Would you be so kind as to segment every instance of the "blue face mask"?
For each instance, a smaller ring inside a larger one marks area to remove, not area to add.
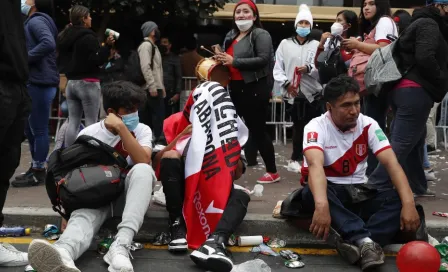
[[[31,9],[33,7],[31,6],[27,4],[26,5],[26,0],[21,0],[21,11],[23,15],[28,16]]]
[[[131,131],[135,130],[137,126],[139,123],[139,117],[138,112],[135,112],[130,114],[124,115],[122,115],[122,120],[126,127]]]
[[[305,27],[297,27],[296,29],[296,33],[301,37],[303,38],[309,35],[311,30],[308,26],[307,28]]]

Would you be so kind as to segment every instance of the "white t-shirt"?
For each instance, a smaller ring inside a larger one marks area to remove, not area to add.
[[[129,166],[135,165],[124,147],[119,135],[115,135],[108,130],[105,126],[104,120],[97,123],[91,125],[82,130],[79,134],[78,137],[82,135],[87,135],[95,138],[107,144],[112,147],[118,152],[126,158]],[[131,132],[134,136],[139,144],[143,147],[148,147],[152,150],[152,130],[146,124],[139,123],[134,131]]]
[[[378,22],[375,28],[376,28],[375,36],[374,38],[376,43],[384,42],[391,43],[391,41],[386,36],[390,34],[395,36],[398,37],[398,32],[397,27],[395,23],[391,18],[387,17],[382,17]]]
[[[356,184],[365,183],[365,173],[367,166],[367,147],[371,149],[375,155],[391,147],[387,138],[384,133],[375,120],[362,114],[359,115],[356,127],[348,132],[343,132],[338,129],[333,122],[328,112],[318,117],[313,119],[305,126],[304,133],[303,151],[314,148],[323,151],[324,155],[324,170],[328,181],[337,184]],[[304,166],[302,169],[302,177],[306,178],[309,172],[306,160],[304,158]]]

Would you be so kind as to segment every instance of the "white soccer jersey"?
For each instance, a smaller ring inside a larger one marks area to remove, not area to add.
[[[387,138],[384,133],[375,120],[362,114],[358,115],[357,126],[352,130],[345,132],[340,131],[333,122],[328,111],[319,117],[315,118],[308,123],[304,130],[304,134],[303,151],[314,148],[324,151],[324,170],[328,181],[337,184],[354,184],[365,183],[365,173],[367,166],[367,148],[371,149],[375,155],[391,147]],[[302,169],[302,179],[307,180],[308,172],[308,165],[304,157],[304,166]]]

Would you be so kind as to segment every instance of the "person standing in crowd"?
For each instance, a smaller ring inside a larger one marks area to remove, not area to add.
[[[164,84],[166,92],[165,103],[165,118],[179,111],[179,106],[180,94],[182,83],[182,79],[180,59],[178,55],[172,52],[172,43],[168,37],[162,37],[160,43],[159,48],[161,52],[162,56],[163,64],[163,74]]]
[[[337,15],[336,20],[331,29],[334,33],[328,32],[323,33],[319,46],[316,58],[323,51],[328,51],[331,47],[331,40],[337,35],[344,39],[350,39],[351,37],[358,38],[359,36],[358,18],[356,13],[350,10],[341,10]],[[348,67],[350,61],[353,55],[353,51],[348,51],[341,48],[341,54],[342,60],[346,63]],[[337,39],[336,46],[340,46],[340,40]]]
[[[58,36],[58,46],[60,67],[62,67],[60,72],[65,74],[68,79],[66,93],[69,115],[69,121],[65,139],[66,147],[74,143],[81,123],[81,119],[84,112],[85,120],[85,125],[88,126],[97,122],[100,108],[100,98],[101,94],[100,85],[100,75],[101,71],[100,66],[107,62],[110,55],[110,51],[115,41],[112,35],[108,37],[104,46],[100,46],[97,36],[93,30],[91,30],[92,22],[89,9],[80,5],[71,8],[70,15],[70,20],[71,24]]]
[[[161,54],[157,46],[155,45],[156,41],[160,39],[160,32],[157,25],[151,21],[147,21],[140,27],[144,38],[144,40],[138,48],[141,69],[146,82],[144,87],[147,91],[148,96],[145,104],[141,105],[139,111],[139,115],[141,122],[151,127],[154,137],[154,141],[158,141],[162,134],[163,130],[163,121],[165,116],[164,109],[164,99],[166,96],[165,88],[163,82],[163,76],[162,59]]]
[[[187,51],[183,53],[180,57],[181,66],[182,72],[182,77],[192,77],[196,78],[196,66],[203,58],[197,51],[197,43],[196,38],[192,35],[191,37],[186,39],[185,43],[185,47]],[[194,88],[199,82],[195,79],[191,79],[191,88]],[[185,87],[186,91],[190,86],[190,83]]]
[[[113,45],[110,51],[110,55],[107,62],[102,66],[101,67],[101,82],[102,84],[106,84],[123,79],[124,66],[124,62],[118,50],[115,45]]]
[[[27,172],[16,177],[12,184],[15,187],[35,186],[44,182],[46,175],[45,164],[49,149],[48,127],[50,108],[53,100],[55,96],[57,87],[59,83],[59,74],[56,62],[56,40],[58,33],[57,28],[52,18],[47,14],[40,12],[42,4],[40,0],[22,0],[22,14],[26,16],[25,27],[25,33],[28,52],[28,60],[30,72],[28,83],[28,92],[32,100],[32,108],[25,131],[29,144],[32,160],[31,166]]]
[[[349,38],[342,41],[343,48],[347,50],[355,50],[349,69],[349,75],[354,76],[360,80],[361,91],[361,95],[364,95],[365,88],[363,82],[363,76],[357,76],[358,71],[362,64],[366,62],[370,56],[377,48],[386,46],[391,43],[387,35],[391,35],[397,37],[398,33],[397,27],[391,16],[391,9],[389,0],[364,0],[360,15],[360,34],[364,37],[362,42],[354,37]],[[373,118],[380,126],[383,131],[385,131],[386,123],[386,117],[388,109],[387,97],[383,94],[378,97],[374,95],[368,95],[363,97],[363,114]],[[369,151],[368,162],[368,168],[365,175],[369,176],[378,164],[376,156]]]
[[[435,193],[429,190],[422,163],[422,156],[426,133],[426,123],[434,102],[440,102],[445,96],[448,85],[448,43],[448,28],[445,19],[448,14],[448,0],[433,0],[428,2],[427,7],[415,10],[412,17],[412,22],[405,33],[399,38],[398,65],[399,69],[404,73],[403,77],[389,94],[392,108],[394,112],[394,119],[391,131],[391,144],[401,165],[406,171],[412,190],[416,196],[435,196]],[[387,184],[388,176],[386,169],[380,165],[373,171],[368,182],[377,185]]]
[[[288,171],[299,173],[301,168],[299,161],[303,161],[303,151],[302,147],[303,137],[303,130],[306,124],[312,119],[320,115],[319,105],[318,101],[314,101],[313,97],[314,91],[311,87],[318,82],[311,75],[315,70],[315,57],[320,42],[315,40],[310,40],[309,36],[313,25],[313,17],[307,5],[302,4],[296,17],[295,22],[295,30],[296,34],[290,38],[282,40],[276,52],[276,62],[274,68],[274,80],[284,89],[288,96],[294,98],[292,110],[293,130],[293,152],[288,167]]]
[[[4,220],[3,209],[10,183],[10,179],[13,175],[20,162],[22,136],[24,131],[26,119],[29,115],[31,103],[26,87],[29,73],[28,57],[24,31],[20,7],[20,2],[15,0],[2,0],[0,3],[0,9],[4,13],[0,17],[0,86],[0,100],[2,105],[0,108],[0,163],[1,167],[0,176],[0,226],[2,226]],[[25,266],[28,262],[28,257],[26,253],[19,252],[11,245],[4,243],[0,243],[0,266]]]
[[[268,32],[262,29],[258,8],[254,2],[250,0],[241,0],[235,6],[233,18],[233,29],[227,33],[224,43],[224,52],[216,54],[216,59],[229,67],[231,76],[230,87],[230,94],[236,108],[238,115],[243,118],[249,130],[251,137],[249,141],[253,142],[264,161],[267,173],[256,181],[259,183],[266,184],[280,181],[280,176],[277,171],[275,160],[274,146],[267,132],[266,120],[272,86],[271,80],[273,61],[273,49],[271,37]],[[245,146],[246,153],[251,153]]]

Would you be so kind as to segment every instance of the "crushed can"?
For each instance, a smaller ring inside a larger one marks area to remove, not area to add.
[[[278,253],[285,259],[291,261],[301,260],[301,256],[298,254],[290,250],[282,250]]]
[[[304,263],[300,261],[295,260],[293,261],[286,261],[285,264],[286,267],[294,269],[302,268],[306,265]]]
[[[109,236],[101,241],[98,245],[97,249],[98,253],[102,254],[103,255],[107,253],[110,247],[114,240],[114,237],[111,235],[109,235]]]
[[[229,237],[228,244],[230,246],[235,246],[237,243],[237,237],[233,234]]]
[[[133,251],[140,250],[144,248],[144,245],[141,243],[140,243],[133,241],[131,244],[131,250]]]
[[[277,238],[273,238],[275,239],[270,240],[267,245],[272,248],[282,248],[286,246],[286,242],[283,240]]]

